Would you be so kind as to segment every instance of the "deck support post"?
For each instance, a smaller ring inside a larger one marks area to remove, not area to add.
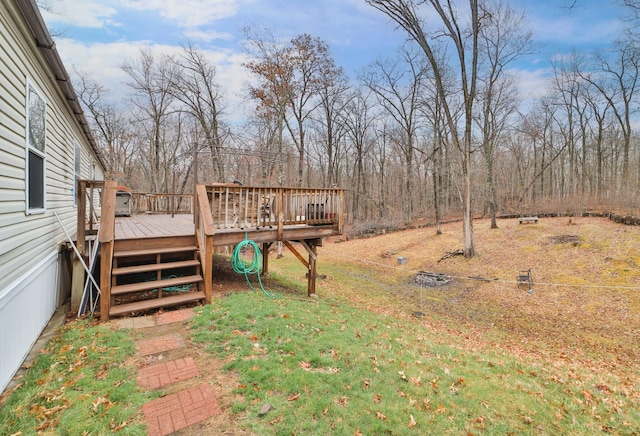
[[[304,240],[300,241],[309,254],[308,269],[308,296],[310,297],[316,294],[317,258],[317,246],[322,246],[322,239],[311,239],[309,240]]]
[[[261,275],[267,274],[268,272],[268,257],[270,246],[273,244],[270,242],[266,242],[262,244],[262,264]]]

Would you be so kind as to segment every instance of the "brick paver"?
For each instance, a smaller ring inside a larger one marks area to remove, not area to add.
[[[143,405],[143,412],[148,428],[148,436],[164,436],[222,413],[211,388],[206,382],[199,385],[162,398],[157,399]]]
[[[137,341],[136,346],[138,354],[142,356],[146,356],[163,352],[183,347],[185,346],[184,338],[178,333],[175,333],[155,338]]]
[[[143,389],[147,390],[160,388],[175,382],[187,380],[200,374],[198,369],[192,357],[184,358],[153,365],[140,369],[138,375],[138,386]]]
[[[193,308],[187,308],[178,310],[160,313],[156,315],[156,322],[158,326],[161,325],[177,322],[183,322],[195,316],[195,313],[193,312]]]

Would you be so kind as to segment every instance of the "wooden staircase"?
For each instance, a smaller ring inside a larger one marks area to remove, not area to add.
[[[205,300],[201,270],[195,236],[180,236],[176,237],[168,237],[116,240],[113,247],[113,266],[111,272],[111,282],[109,316],[131,315],[149,310],[191,303]]]

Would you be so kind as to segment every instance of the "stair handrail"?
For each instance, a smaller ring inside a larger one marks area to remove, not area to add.
[[[207,304],[211,304],[212,290],[213,245],[213,238],[215,233],[215,229],[206,186],[204,185],[196,185],[196,198],[194,215],[196,239],[200,254],[205,292],[205,300]]]
[[[113,256],[115,236],[115,215],[116,193],[116,181],[106,181],[104,187],[101,205],[101,220],[98,233],[98,240],[100,244],[101,261],[100,284],[101,293],[100,298],[100,317],[101,321],[108,321],[111,302],[111,275],[113,263]]]

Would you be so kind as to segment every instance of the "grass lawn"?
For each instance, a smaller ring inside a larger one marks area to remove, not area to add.
[[[257,434],[518,434],[529,433],[552,434],[591,434],[608,431],[620,434],[635,434],[640,427],[637,393],[620,380],[601,375],[549,367],[543,362],[526,361],[508,353],[470,350],[455,346],[455,335],[443,337],[441,332],[430,330],[418,319],[400,319],[344,304],[307,302],[285,295],[279,300],[269,300],[259,293],[236,293],[202,308],[193,325],[194,338],[216,357],[234,357],[225,370],[238,372],[240,382],[236,391],[244,398],[232,407],[246,419],[246,425]],[[259,413],[267,404],[273,408],[262,417]]]
[[[0,435],[54,434],[58,435],[107,434],[114,433],[140,435],[146,434],[146,428],[141,419],[141,405],[158,394],[141,393],[136,384],[136,369],[127,364],[127,360],[135,351],[133,341],[129,333],[110,329],[103,325],[92,325],[86,321],[74,321],[63,326],[55,337],[35,360],[19,386],[5,401],[0,410]]]

